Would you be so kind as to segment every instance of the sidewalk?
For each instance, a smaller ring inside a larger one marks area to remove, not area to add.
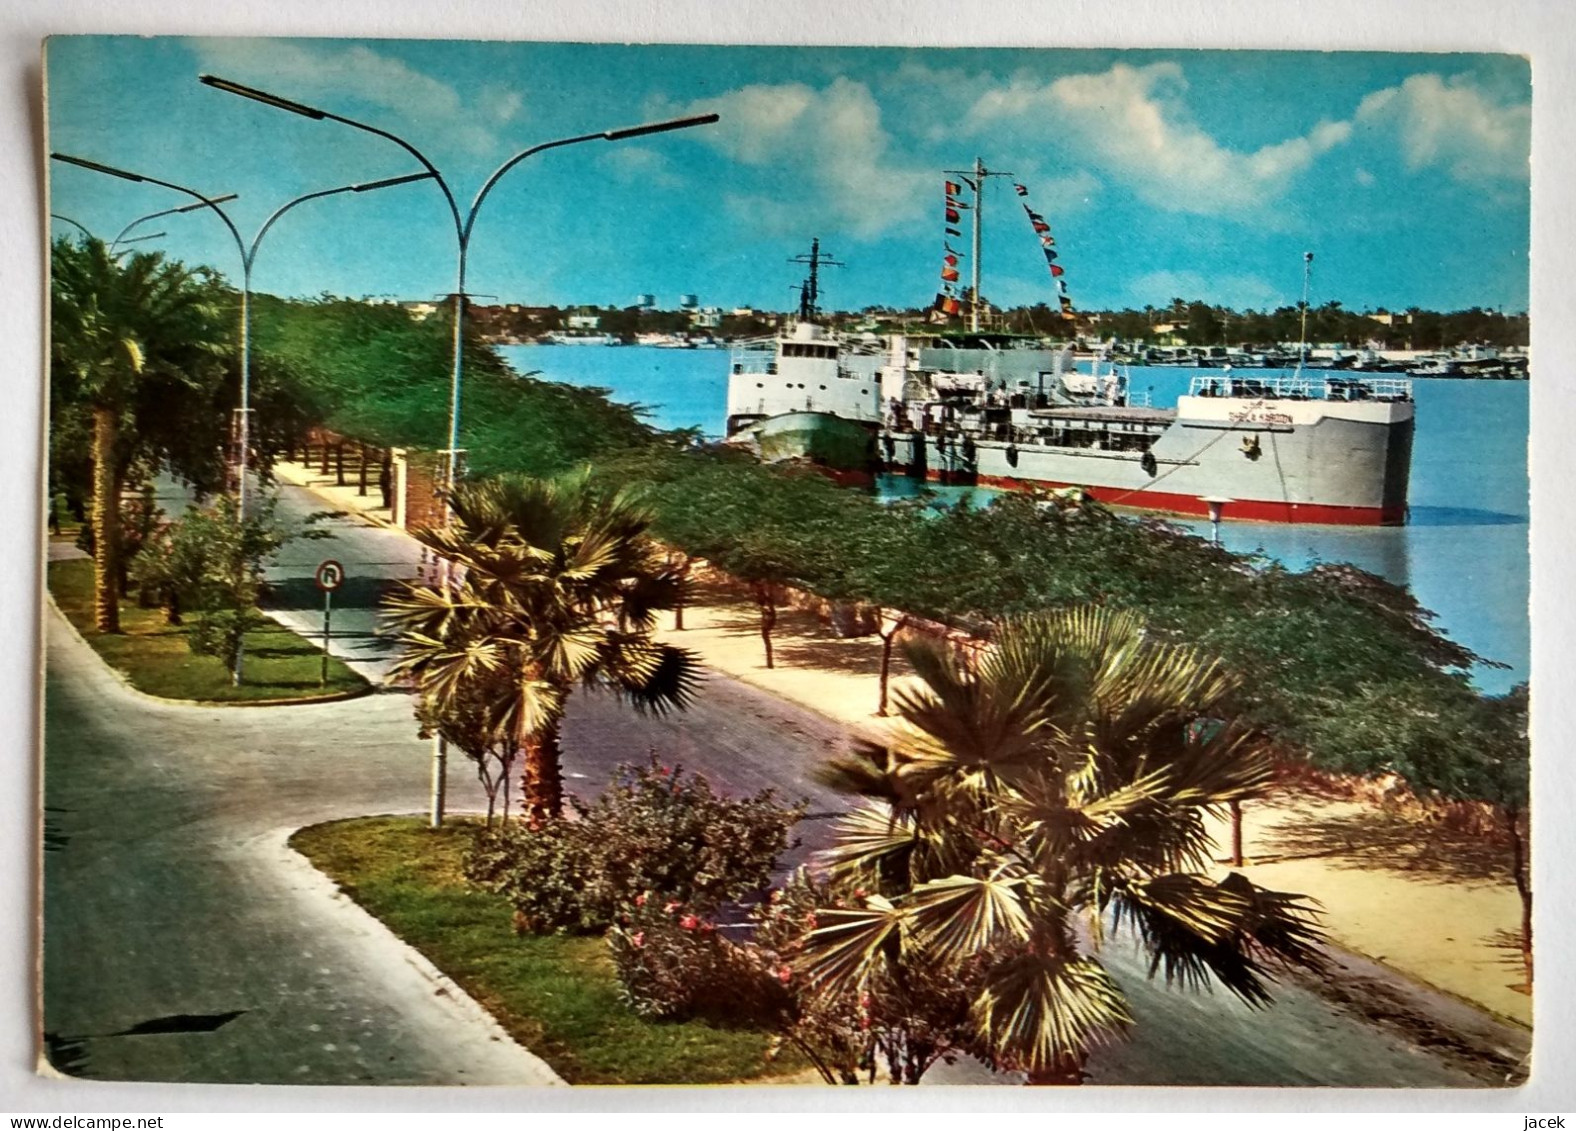
[[[1520,906],[1505,862],[1491,845],[1402,819],[1365,804],[1286,790],[1244,806],[1244,875],[1265,887],[1306,894],[1323,905],[1325,926],[1334,943],[1515,1022],[1531,1025],[1531,997],[1514,987],[1522,980],[1519,952],[1503,944],[1519,932]],[[766,669],[755,603],[702,583],[700,604],[684,609],[685,630],[666,632],[666,638],[697,653],[706,666],[814,711],[878,740],[889,722],[876,716],[881,643],[877,637],[836,639],[809,612],[781,609],[774,634],[775,669]],[[303,468],[280,465],[279,479],[309,487],[335,506],[387,524],[389,512],[366,506],[379,500],[375,489],[364,499]],[[893,659],[892,692],[911,678],[899,654]],[[1224,854],[1230,836],[1224,820],[1211,828]]]

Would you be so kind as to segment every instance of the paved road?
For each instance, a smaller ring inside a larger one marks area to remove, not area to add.
[[[334,898],[280,846],[286,830],[335,817],[423,809],[428,746],[415,739],[406,698],[393,692],[335,704],[287,708],[186,708],[150,702],[123,689],[52,614],[46,686],[46,1029],[56,1036],[58,1058],[88,1075],[124,1079],[305,1082],[525,1082],[540,1078],[540,1067],[401,958],[399,948]],[[1134,956],[1117,945],[1107,953],[1142,1019],[1135,1041],[1097,1056],[1091,1068],[1097,1082],[1137,1084],[1314,1084],[1360,1086],[1473,1086],[1488,1082],[1297,987],[1285,987],[1272,1011],[1251,1012],[1224,994],[1184,995],[1148,981]],[[616,764],[657,755],[703,772],[735,793],[769,787],[809,802],[813,815],[834,812],[840,800],[811,781],[812,767],[847,740],[836,724],[729,679],[713,676],[693,710],[662,721],[634,715],[603,696],[578,696],[565,728],[565,766],[571,786],[592,794]],[[322,555],[339,558],[352,572],[408,568],[409,543],[388,532],[345,523],[334,542],[305,543],[275,570],[285,614],[310,624],[313,598],[299,582]],[[340,647],[376,670],[386,661],[369,599],[348,604]],[[155,1018],[221,1016],[238,1015],[212,1031],[117,1036]],[[450,775],[455,807],[475,808],[480,794],[459,765]],[[802,824],[799,857],[826,841],[829,821],[818,816]],[[309,495],[286,489],[285,510],[319,509]],[[978,1081],[982,1073],[960,1065],[937,1080]]]

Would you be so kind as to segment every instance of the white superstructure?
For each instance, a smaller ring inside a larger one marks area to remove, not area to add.
[[[840,341],[816,323],[800,320],[786,335],[737,343],[732,349],[727,411],[729,435],[745,424],[787,413],[818,412],[849,420],[879,424],[882,414],[881,391],[876,372],[879,361],[874,344]]]

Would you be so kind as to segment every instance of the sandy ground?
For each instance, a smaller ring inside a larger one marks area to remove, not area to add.
[[[1366,805],[1297,793],[1285,793],[1244,806],[1244,874],[1265,887],[1305,894],[1323,905],[1325,926],[1335,943],[1520,1024],[1531,1024],[1531,998],[1516,987],[1522,980],[1518,953],[1502,943],[1519,929],[1519,901],[1507,875],[1508,863],[1479,842],[1457,839]],[[703,586],[704,604],[684,611],[685,631],[667,633],[670,640],[696,651],[709,666],[877,737],[887,724],[876,715],[880,645],[879,638],[837,639],[811,613],[782,610],[774,633],[775,669],[766,669],[756,607],[748,599]],[[909,678],[899,657],[894,659],[894,689]],[[1217,841],[1226,853],[1227,825],[1217,822]]]

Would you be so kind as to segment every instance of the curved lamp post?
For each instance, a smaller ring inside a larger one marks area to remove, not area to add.
[[[463,331],[467,262],[470,242],[479,209],[496,183],[523,160],[543,151],[594,140],[616,141],[710,124],[720,120],[715,113],[584,134],[541,143],[521,151],[500,165],[486,180],[463,216],[455,194],[434,164],[410,142],[381,128],[206,73],[199,81],[211,87],[316,121],[333,121],[393,142],[415,158],[439,185],[453,221],[458,247],[448,437],[442,480],[446,494],[452,491],[458,478],[459,444],[463,366]],[[445,803],[446,741],[441,736],[434,738],[430,826],[441,828]],[[445,569],[444,584],[449,580]]]
[[[194,197],[199,203],[144,216],[126,227],[115,242],[119,242],[135,224],[158,215],[208,208],[218,215],[234,240],[242,262],[240,346],[241,372],[237,503],[239,517],[246,518],[246,467],[250,436],[250,305],[252,272],[262,239],[273,225],[285,212],[306,201],[346,193],[361,193],[426,179],[432,175],[426,172],[306,193],[287,202],[271,213],[248,245],[231,218],[219,205],[236,197],[233,193],[225,197],[209,198],[189,187],[60,153],[52,153],[51,157],[66,163],[130,181],[156,185]]]
[[[185,213],[206,208],[207,204],[197,203],[176,208],[161,210],[138,217],[123,227],[119,233],[106,246],[111,255],[117,254],[114,249],[118,244],[144,241],[159,238],[167,234],[163,232],[133,237],[127,235],[132,229],[149,220],[163,216]],[[88,228],[77,220],[59,213],[50,213],[51,217],[72,225],[90,239],[96,238]],[[227,203],[238,198],[238,194],[232,193],[212,198],[215,204]]]
[[[452,189],[434,164],[410,142],[381,128],[206,73],[198,79],[205,85],[316,121],[329,120],[381,137],[401,147],[422,165],[441,190],[453,220],[458,246],[448,448],[444,479],[446,488],[452,490],[457,476],[463,366],[463,323],[468,250],[478,210],[493,187],[509,170],[530,156],[546,150],[594,140],[617,141],[717,122],[716,113],[562,138],[534,145],[510,157],[489,176],[464,216]]]
[[[128,233],[134,228],[147,221],[162,216],[182,214],[201,210],[209,206],[200,202],[148,214],[135,219],[126,225],[108,245],[111,252],[119,244],[153,237],[128,237]],[[238,194],[231,193],[212,198],[214,204],[228,203],[238,198]]]
[[[91,240],[95,238],[92,232],[84,225],[76,220],[64,215],[51,212],[50,217],[71,225],[83,233],[84,236]]]
[[[242,520],[246,518],[247,490],[247,471],[250,441],[250,369],[251,277],[257,254],[264,237],[277,220],[292,208],[307,201],[345,193],[361,193],[426,179],[434,174],[426,172],[306,193],[282,204],[266,219],[250,243],[246,242],[234,222],[219,205],[222,200],[234,199],[234,194],[223,198],[209,198],[188,187],[60,153],[51,153],[53,159],[126,180],[156,185],[194,197],[198,203],[171,212],[209,208],[219,216],[234,240],[241,258],[243,268],[240,319],[240,396],[237,467],[237,515]],[[238,649],[234,677],[237,683],[240,679],[242,656]]]

